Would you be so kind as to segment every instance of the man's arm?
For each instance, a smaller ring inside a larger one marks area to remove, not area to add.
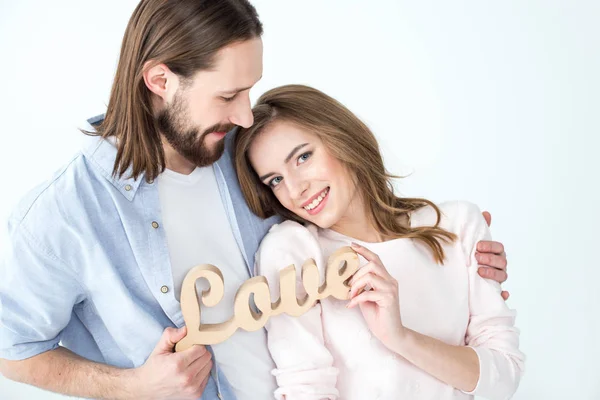
[[[72,396],[105,399],[132,399],[136,397],[137,391],[135,387],[133,369],[121,369],[90,361],[80,357],[67,349],[60,347],[55,349],[24,360],[15,361],[0,359],[0,371],[6,378],[54,392]]]
[[[173,353],[174,345],[185,336],[185,328],[179,329],[167,328],[145,364],[136,369],[121,369],[85,359],[64,348],[58,346],[62,330],[68,325],[75,305],[85,301],[87,292],[79,282],[74,271],[65,266],[64,262],[52,252],[21,223],[12,225],[10,248],[0,270],[0,360],[0,372],[10,379],[62,394],[81,397],[105,399],[163,399],[167,398],[198,399],[208,381],[212,364],[210,353],[202,346],[194,346],[185,352]]]
[[[144,365],[134,369],[123,369],[87,360],[62,347],[23,360],[15,361],[0,359],[0,372],[9,379],[42,388],[46,390],[71,396],[102,399],[159,399],[172,398],[197,400],[201,395],[208,381],[212,365],[211,356],[204,346],[195,346],[183,352],[173,353],[174,344],[185,336],[185,328],[179,329],[167,328],[156,347]]]
[[[10,379],[62,394],[81,397],[105,399],[163,399],[167,398],[198,399],[207,383],[212,365],[210,353],[202,346],[194,346],[185,352],[173,353],[174,345],[185,336],[186,329],[167,328],[144,364],[136,369],[122,369],[84,359],[59,345],[62,331],[69,324],[75,305],[86,301],[87,291],[78,280],[77,273],[52,251],[50,236],[47,226],[29,229],[21,219],[15,218],[9,222],[9,246],[0,267],[0,372]],[[110,290],[103,294],[110,297]]]

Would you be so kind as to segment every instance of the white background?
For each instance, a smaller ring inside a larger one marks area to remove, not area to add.
[[[428,197],[433,200],[468,199],[493,212],[492,234],[506,245],[509,258],[509,305],[519,310],[518,325],[522,331],[522,348],[528,357],[527,370],[515,399],[600,399],[600,311],[598,246],[600,218],[598,196],[600,105],[600,3],[593,1],[508,0],[504,1],[254,1],[265,27],[264,78],[252,92],[253,101],[261,92],[283,83],[309,83],[342,101],[366,121],[380,139],[389,171],[412,175],[398,184],[403,195]],[[82,135],[74,128],[85,118],[104,112],[125,26],[137,0],[71,1],[0,0],[0,170],[1,176],[0,217],[2,225],[22,194],[49,176],[78,150]],[[59,399],[55,396],[0,378],[0,399]],[[6,229],[1,229],[0,248],[6,244]]]

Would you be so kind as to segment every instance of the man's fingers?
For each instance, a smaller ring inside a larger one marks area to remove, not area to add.
[[[207,351],[205,346],[199,345],[194,345],[180,353],[183,360],[184,364],[190,366],[206,354],[210,357],[210,353]]]
[[[507,266],[507,260],[505,254],[498,255],[489,253],[476,253],[475,255],[476,259],[480,265],[485,266],[491,267],[503,270],[506,270]]]
[[[200,368],[193,378],[193,382],[200,382],[197,394],[199,398],[203,393],[208,381],[212,367],[212,360],[208,360],[208,362]]]
[[[198,371],[196,375],[200,378],[204,376],[203,374],[209,374],[211,368],[213,364],[212,361],[212,356],[207,350],[203,355],[194,361],[189,367],[193,369]]]
[[[486,211],[483,211],[482,214],[489,228],[490,225],[491,227],[491,222],[492,218],[490,213]]]
[[[179,341],[185,337],[187,330],[185,326],[179,329],[168,327],[165,329],[153,351],[152,354],[158,354],[171,353],[174,351],[174,347]]]
[[[493,241],[488,241],[482,240],[477,243],[477,251],[483,253],[490,253],[499,254],[504,253],[505,250],[503,244],[499,242]]]
[[[479,267],[478,270],[478,274],[482,277],[487,279],[491,279],[500,283],[502,283],[507,280],[508,276],[506,272],[507,271],[496,269],[497,268],[485,267]]]
[[[502,291],[501,294],[502,298],[506,301],[510,297],[510,293],[507,291]]]
[[[204,378],[200,386],[200,395],[202,395],[210,377],[210,370],[209,372]],[[197,375],[198,379],[202,379],[202,376],[199,374]]]

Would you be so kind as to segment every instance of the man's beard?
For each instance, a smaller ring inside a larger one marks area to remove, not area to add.
[[[187,105],[180,91],[174,95],[173,103],[160,112],[156,120],[161,133],[162,133],[169,144],[182,156],[192,163],[199,167],[203,167],[211,165],[217,161],[223,154],[225,144],[223,139],[216,143],[214,148],[210,149],[206,146],[205,141],[206,135],[212,132],[228,132],[236,126],[231,124],[223,125],[219,124],[211,127],[205,130],[200,134],[200,127],[190,127],[189,118],[187,112]]]

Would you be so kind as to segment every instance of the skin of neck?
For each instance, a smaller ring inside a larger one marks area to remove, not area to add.
[[[388,239],[377,230],[374,223],[367,210],[367,208],[359,192],[357,191],[354,199],[351,203],[347,210],[340,220],[330,227],[331,230],[360,241],[370,243],[382,242]]]
[[[387,236],[378,231],[372,218],[359,192],[357,191],[355,198],[351,203],[343,217],[329,229],[362,242],[371,243],[379,243],[397,238],[393,236]],[[399,216],[399,222],[406,227],[410,227],[410,217],[406,214]]]

